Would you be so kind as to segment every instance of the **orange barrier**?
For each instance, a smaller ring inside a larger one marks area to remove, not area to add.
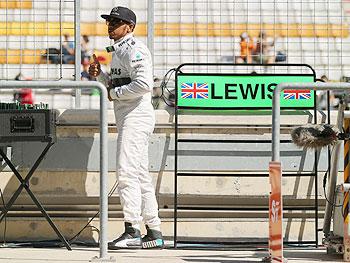
[[[271,191],[269,199],[269,248],[270,258],[272,263],[279,263],[283,262],[283,244],[282,227],[283,211],[282,205],[281,182],[281,163],[279,162],[271,161],[269,164],[269,179],[271,187]]]

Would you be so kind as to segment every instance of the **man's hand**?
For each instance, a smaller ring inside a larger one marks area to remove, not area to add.
[[[113,89],[112,81],[110,80],[109,80],[107,88],[108,100],[111,101],[115,101],[111,98],[110,94],[110,90]]]
[[[89,75],[96,78],[96,77],[100,75],[101,71],[101,66],[95,54],[93,54],[93,58],[94,62],[90,64],[89,69]]]
[[[107,88],[108,100],[110,101],[114,101],[110,95],[110,92],[111,88]]]

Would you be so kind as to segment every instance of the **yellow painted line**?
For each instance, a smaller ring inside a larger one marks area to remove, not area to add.
[[[349,171],[350,173],[349,166],[349,159],[345,157],[347,157],[349,153],[349,146],[350,142],[347,140],[345,140],[344,143],[344,178],[344,182],[349,182]],[[345,118],[347,119],[344,119],[344,128],[347,134],[349,132],[350,120],[350,119]]]
[[[345,131],[349,131],[350,127],[350,119],[344,119],[344,129]],[[345,141],[344,153],[345,153],[349,152],[349,144],[347,142],[349,141]]]
[[[346,140],[344,142],[344,182],[349,182],[349,165],[349,142],[350,141]],[[347,227],[347,226],[349,222],[349,192],[345,192],[344,195],[343,208],[343,212],[345,215],[344,220],[344,224],[345,224],[344,228]],[[350,119],[346,118],[344,118],[344,127],[345,133],[349,133]]]
[[[344,223],[347,224],[349,224],[349,216],[346,216],[344,219]]]
[[[350,193],[346,192],[344,194],[344,207],[345,209],[345,204],[349,202],[349,194]]]
[[[225,23],[221,24],[210,23],[206,24],[186,23],[156,23],[154,28],[155,32],[155,36],[171,37],[172,36],[195,37],[231,37],[240,36],[241,32],[246,32],[253,37],[257,37],[262,29],[266,31],[267,35],[279,37],[340,37],[345,38],[349,36],[349,25],[345,24],[341,25],[313,24],[240,24]],[[24,36],[28,35],[45,36],[58,36],[67,33],[73,36],[74,32],[74,24],[70,22],[62,23],[61,30],[59,22],[5,22],[0,22],[0,35],[7,35]],[[107,26],[103,23],[81,23],[81,35],[85,34],[91,36],[107,36]],[[136,26],[135,34],[139,36],[147,36],[147,23],[141,23]]]
[[[344,163],[344,182],[349,182],[349,174],[350,170],[349,167],[349,163],[347,162],[348,163]],[[344,149],[345,147],[349,148],[349,145],[344,145]],[[344,156],[346,156],[345,153],[345,148],[344,151]]]

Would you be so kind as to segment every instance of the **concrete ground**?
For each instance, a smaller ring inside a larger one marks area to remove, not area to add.
[[[193,263],[239,263],[260,262],[267,254],[266,250],[246,249],[207,250],[203,249],[194,250],[182,249],[165,249],[161,250],[127,250],[109,251],[109,255],[115,258],[117,263]],[[0,248],[0,263],[43,263],[51,262],[55,263],[64,262],[78,263],[83,262],[88,262],[94,257],[99,255],[99,248],[73,247],[73,251],[68,251],[64,248]],[[334,262],[343,262],[341,255],[327,255],[324,248],[314,249],[316,248],[286,248],[284,254],[289,263]]]

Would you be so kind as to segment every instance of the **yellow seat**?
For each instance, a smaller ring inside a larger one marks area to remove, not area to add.
[[[32,1],[30,0],[18,0],[20,1],[15,1],[17,2],[16,5],[17,7],[15,8],[24,9],[32,9]]]
[[[157,36],[161,36],[163,29],[164,31],[165,24],[161,23],[158,23],[154,25],[154,34]]]
[[[0,1],[0,9],[16,9],[17,7],[17,1],[13,1],[9,0],[11,1]]]
[[[22,63],[25,64],[41,64],[42,54],[44,54],[45,50],[23,50],[22,56],[23,54]]]
[[[162,24],[163,27],[162,28],[158,28],[157,32],[161,35],[159,36],[180,36],[180,27],[178,23],[168,23],[166,24]]]
[[[259,37],[260,33],[262,30],[263,29],[261,24],[247,24],[247,31],[246,31],[250,37]]]
[[[90,36],[93,35],[97,35],[96,28],[96,23],[85,23],[81,25],[81,35],[86,35]]]
[[[330,26],[326,24],[319,24],[315,26],[315,35],[318,37],[331,37],[332,35],[332,30]]]
[[[211,24],[195,24],[195,35],[201,37],[209,36],[213,30],[213,28]]]
[[[300,31],[300,37],[314,37],[315,35],[315,28],[314,24],[299,24],[300,29],[299,33]]]
[[[19,50],[2,50],[0,53],[0,63],[3,64],[20,64],[21,62],[21,57]]]
[[[62,32],[62,34],[66,33],[63,31],[67,29],[63,26],[63,23],[61,28],[60,25],[58,22],[50,22],[47,24],[48,30],[48,35],[51,36],[59,36]]]
[[[74,36],[75,32],[74,28],[74,24],[69,22],[63,22],[61,26],[62,26],[62,34],[68,34],[70,36]],[[60,35],[60,25],[57,21],[56,24],[52,25],[52,32],[50,29],[49,35],[53,35],[58,36]]]
[[[140,36],[147,36],[147,27],[146,23],[142,23],[142,24],[137,25],[135,29],[135,35]],[[105,25],[105,28],[102,30],[101,28],[101,32],[106,32],[107,28]]]
[[[108,34],[108,30],[105,23],[98,23],[94,26],[96,26],[96,36],[107,36]]]
[[[222,23],[224,24],[214,24],[214,30],[213,32],[214,36],[221,37],[230,37],[232,35],[232,31],[231,24],[227,23]]]
[[[46,36],[48,34],[47,23],[43,22],[35,22],[37,23],[32,23],[33,25],[33,27],[30,27],[30,31],[31,29],[33,33],[33,35],[38,36]]]
[[[0,49],[0,64],[45,64],[48,62],[44,59],[43,61],[42,57],[45,53],[45,50],[25,49],[21,51],[22,50],[14,49]],[[109,65],[111,62],[112,56],[111,58],[111,53],[107,53],[105,50],[94,50],[94,54],[98,57],[102,57],[100,63],[105,65]]]
[[[232,27],[232,32],[233,36],[240,36],[243,32],[247,32],[248,30],[248,28],[246,24],[233,24]]]
[[[242,32],[246,32],[252,37],[258,37],[261,30],[265,30],[269,36],[288,37],[338,37],[345,38],[349,36],[348,25],[333,24],[329,25],[325,24],[299,24],[295,23],[285,24],[235,23],[180,23],[156,23],[154,27],[154,32],[155,36],[168,37],[177,37],[181,36],[190,37],[196,36],[225,37],[239,36]],[[65,34],[72,36],[74,35],[74,23],[70,22],[64,22],[61,24],[58,22],[0,22],[0,36],[6,36],[10,35],[19,36],[59,36]],[[81,34],[83,35],[107,37],[108,33],[105,23],[81,23]],[[147,36],[147,23],[141,23],[136,26],[135,31],[135,36]]]
[[[22,27],[21,23],[17,22],[9,22],[11,23],[7,23],[7,30],[8,28],[7,34],[9,35],[20,36],[22,32],[21,31],[21,25]]]
[[[345,38],[349,37],[349,26],[346,24],[341,25],[333,24],[331,26],[331,35],[334,37]]]
[[[0,1],[0,9],[32,9],[32,1],[30,0],[10,0],[6,1]]]
[[[0,35],[7,35],[9,31],[9,27],[8,25],[9,23],[4,22],[0,22]]]
[[[0,64],[5,64],[6,62],[6,50],[2,49],[1,51],[0,49]]]
[[[280,36],[285,37],[296,37],[300,36],[300,31],[301,27],[297,24],[280,24]]]
[[[279,28],[277,24],[263,24],[263,29],[267,36],[276,37],[274,36],[278,37],[280,35]]]

